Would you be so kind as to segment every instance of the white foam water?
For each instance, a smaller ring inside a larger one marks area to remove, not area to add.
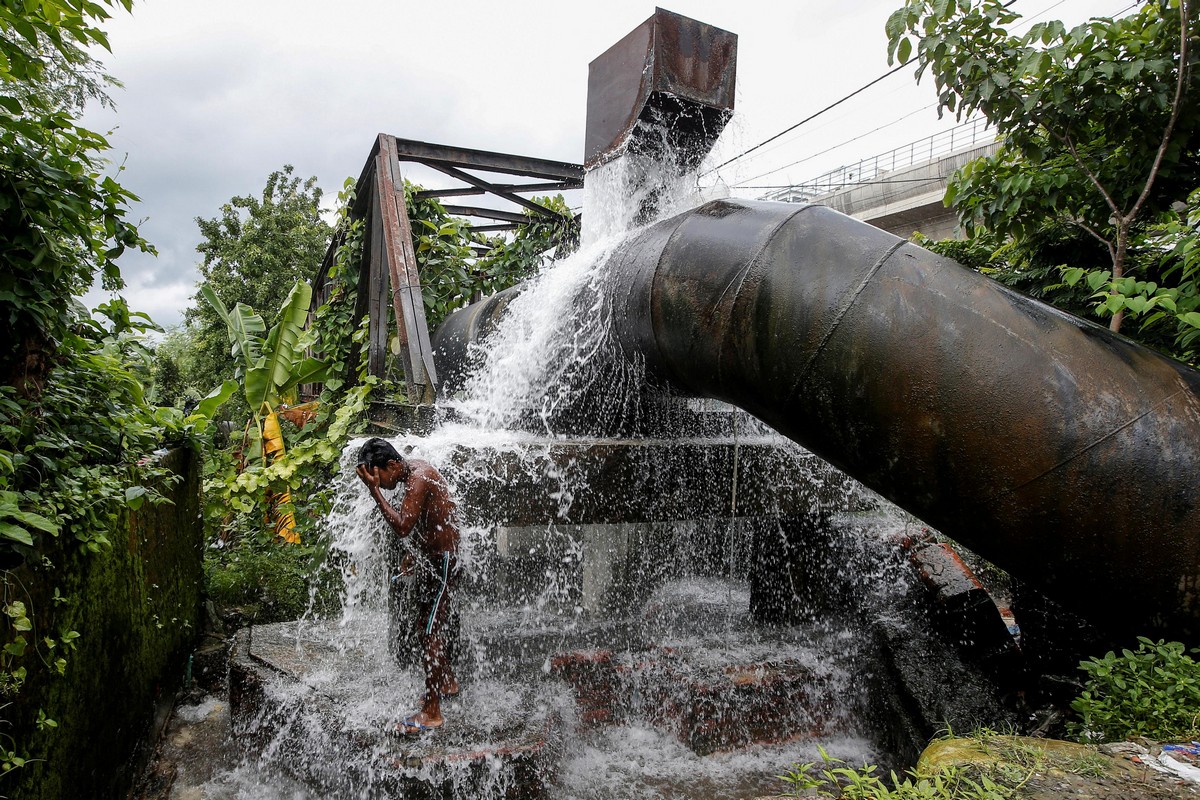
[[[605,396],[618,411],[640,377],[635,370],[589,372],[594,363],[613,356],[610,313],[598,267],[651,200],[660,212],[695,203],[694,177],[671,183],[632,177],[615,163],[590,177],[583,248],[539,274],[511,304],[500,326],[476,354],[479,366],[453,403],[457,417],[426,436],[405,435],[390,440],[404,454],[432,462],[446,478],[453,496],[462,496],[471,484],[505,479],[496,473],[497,463],[528,472],[546,485],[563,516],[589,487],[544,457],[548,449],[571,434],[559,429],[558,414],[584,391]],[[350,442],[343,454],[334,507],[326,523],[346,591],[341,616],[333,621],[304,619],[294,628],[298,654],[306,637],[316,637],[342,655],[342,661],[311,672],[303,685],[273,684],[269,690],[298,714],[285,742],[282,737],[245,765],[215,778],[207,797],[305,800],[320,795],[290,780],[279,780],[270,766],[280,747],[294,747],[298,730],[311,751],[335,747],[317,715],[303,716],[310,692],[338,698],[350,728],[372,732],[388,727],[415,709],[422,690],[417,670],[399,670],[388,652],[388,593],[392,580],[387,550],[390,532],[353,472],[361,439]],[[594,798],[738,798],[783,790],[777,777],[791,762],[815,760],[815,741],[748,746],[736,751],[699,757],[676,737],[635,718],[626,723],[592,731],[568,725],[561,763],[550,796],[586,800]],[[566,688],[545,689],[549,660],[537,657],[530,674],[519,674],[525,662],[471,636],[471,619],[499,621],[531,639],[541,637],[551,645],[568,646],[586,632],[581,610],[563,577],[584,559],[576,538],[547,529],[547,540],[557,536],[554,557],[530,577],[537,590],[515,607],[493,594],[486,599],[465,597],[467,646],[495,663],[475,667],[475,681],[465,681],[457,712],[477,731],[496,730],[535,684],[539,695],[565,696]],[[844,659],[854,649],[846,632],[784,630],[768,634],[726,629],[716,639],[707,631],[659,631],[674,648],[692,655],[696,668],[784,659],[803,664],[821,677],[831,701],[843,696],[849,706],[861,701],[862,690]],[[461,560],[477,588],[498,584],[497,531],[487,520],[463,514]],[[749,591],[744,582],[697,588],[685,583],[677,588],[692,606],[720,608],[725,620],[748,617]],[[857,763],[872,756],[866,739],[840,732],[821,741],[832,754]],[[497,778],[495,797],[505,796],[503,781]]]

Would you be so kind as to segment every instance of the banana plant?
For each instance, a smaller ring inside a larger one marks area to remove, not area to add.
[[[326,378],[327,362],[305,355],[304,331],[312,294],[311,286],[303,282],[296,282],[283,304],[276,324],[268,331],[262,317],[240,302],[230,311],[208,284],[200,286],[201,293],[227,325],[231,346],[231,354],[237,362],[236,374],[254,417],[252,425],[248,425],[242,451],[249,459],[261,459],[264,465],[283,457],[285,449],[277,412],[282,403],[294,403],[300,384],[322,381]],[[290,492],[285,491],[270,497],[271,515],[277,534],[286,541],[298,542],[294,516],[291,510]],[[228,397],[232,391],[221,391]]]

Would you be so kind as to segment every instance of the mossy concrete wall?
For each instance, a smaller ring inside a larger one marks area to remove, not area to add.
[[[0,796],[38,799],[126,797],[136,775],[159,700],[169,700],[182,685],[187,662],[201,626],[202,592],[202,525],[200,517],[200,459],[191,449],[177,449],[164,456],[164,463],[182,479],[162,492],[174,502],[144,505],[139,511],[123,513],[118,529],[108,534],[113,546],[98,553],[86,553],[67,535],[49,543],[43,558],[14,571],[32,603],[37,635],[57,638],[63,630],[77,630],[80,636],[62,677],[30,662],[30,679],[11,707],[0,711],[0,717],[10,720],[17,745],[37,761],[0,778]],[[57,728],[37,730],[38,709],[57,722]],[[52,596],[56,586],[68,602],[56,603]]]

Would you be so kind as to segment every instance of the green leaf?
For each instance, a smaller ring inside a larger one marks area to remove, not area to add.
[[[1140,314],[1146,310],[1149,304],[1149,300],[1141,296],[1132,296],[1125,299],[1125,307],[1135,315]]]
[[[321,382],[325,380],[328,369],[328,365],[324,360],[308,357],[295,366],[285,382],[278,390],[281,395],[285,395],[302,384]]]
[[[22,528],[5,522],[0,522],[0,537],[14,541],[29,546],[33,546],[33,539],[29,532]]]
[[[53,535],[57,535],[59,531],[59,526],[42,515],[17,509],[0,508],[0,516],[4,516],[16,520],[28,527],[31,527]]]
[[[196,413],[210,419],[215,415],[217,409],[227,401],[239,389],[236,380],[227,380],[207,395],[197,406]]]
[[[129,486],[125,491],[125,501],[127,506],[132,510],[138,510],[144,504],[148,490],[143,486]]]
[[[1075,286],[1085,274],[1086,270],[1079,268],[1068,268],[1063,273],[1063,279],[1066,284],[1070,286]]]
[[[1088,272],[1086,280],[1088,285],[1093,291],[1097,291],[1108,282],[1112,272],[1105,270]]]
[[[258,360],[262,341],[258,335],[267,330],[261,316],[254,313],[253,309],[238,302],[231,313],[207,283],[200,286],[200,292],[226,324],[228,334],[232,347],[231,353],[235,356],[240,356],[243,365],[248,368],[253,366]]]
[[[272,407],[278,405],[281,387],[287,385],[292,373],[293,365],[302,354],[298,344],[301,333],[307,320],[312,294],[311,286],[303,282],[296,282],[280,310],[279,319],[268,335],[261,362],[248,371],[245,378],[245,390],[249,406],[257,412],[265,405]]]

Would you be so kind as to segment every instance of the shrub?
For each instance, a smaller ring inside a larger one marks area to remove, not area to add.
[[[208,594],[223,616],[232,616],[258,624],[297,619],[310,610],[320,615],[331,613],[339,606],[340,591],[335,570],[321,569],[324,555],[313,548],[247,537],[225,548],[210,547],[206,552],[204,565]]]
[[[793,764],[788,772],[777,777],[788,785],[785,796],[836,798],[847,800],[1002,800],[1013,796],[1013,790],[993,780],[991,776],[955,766],[943,766],[924,774],[914,770],[901,777],[891,771],[889,781],[876,776],[876,766],[866,765],[860,768],[841,766],[844,762],[828,755],[824,749],[819,747],[822,763]]]
[[[1159,741],[1182,741],[1200,737],[1200,665],[1186,652],[1184,644],[1140,637],[1136,652],[1124,649],[1119,656],[1110,651],[1103,657],[1081,662],[1080,666],[1089,676],[1082,693],[1071,705],[1081,718],[1070,726],[1071,733],[1081,741],[1096,742],[1120,740],[1143,736]]]

